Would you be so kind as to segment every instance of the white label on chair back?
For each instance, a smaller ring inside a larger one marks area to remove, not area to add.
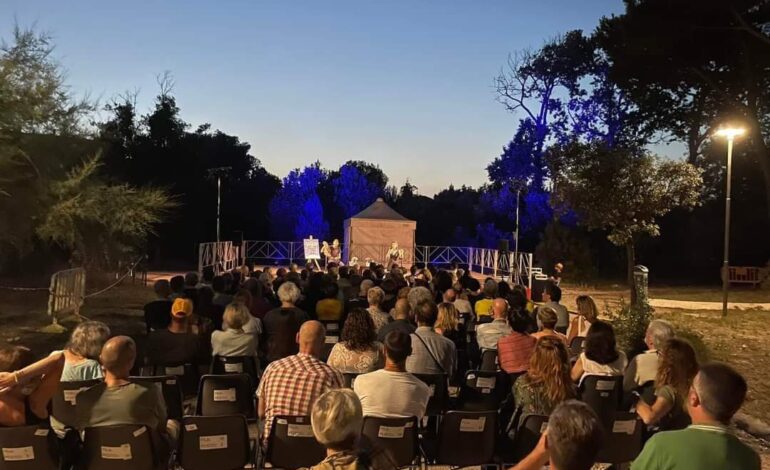
[[[616,420],[614,422],[612,432],[615,433],[623,433],[631,435],[634,433],[636,426],[636,420]]]
[[[242,373],[243,371],[243,364],[241,363],[226,363],[225,362],[224,367],[225,372],[230,373]]]
[[[482,417],[475,419],[471,419],[467,418],[460,421],[460,432],[483,432],[485,425],[486,417]]]
[[[88,387],[81,387],[81,388],[73,390],[64,390],[63,393],[64,400],[74,406],[76,405],[76,396],[82,391],[87,390]]]
[[[228,446],[227,434],[221,435],[199,436],[199,446],[200,450],[205,450],[226,449]]]
[[[478,377],[476,381],[476,384],[478,388],[494,388],[496,383],[496,377]]]
[[[132,460],[132,455],[131,448],[130,444],[124,444],[117,447],[105,446],[101,446],[101,455],[102,459],[109,460]]]
[[[287,435],[290,437],[305,438],[310,437],[314,437],[312,429],[310,425],[290,424],[288,426]]]
[[[326,325],[326,330],[329,331],[339,331],[339,324],[337,323],[329,323],[327,324]]]
[[[166,375],[173,375],[180,376],[184,375],[184,367],[182,364],[181,366],[169,367],[165,367],[165,371]]]
[[[36,436],[44,437],[49,435],[49,429],[37,429],[34,434]]]
[[[325,343],[328,344],[334,344],[338,343],[339,339],[339,337],[337,336],[326,336],[325,339]]]
[[[606,380],[598,380],[596,384],[596,390],[599,391],[610,391],[614,389],[615,387],[615,382]]]
[[[430,384],[429,387],[429,397],[433,397],[435,394],[435,388],[436,388],[435,384]]]
[[[378,438],[403,438],[405,433],[405,427],[401,426],[380,426],[378,432]]]
[[[236,388],[228,388],[230,389],[214,390],[213,393],[213,400],[216,402],[228,401],[229,402],[236,402]]]
[[[185,429],[189,432],[195,431],[198,429],[196,424],[192,423],[185,425]]]
[[[7,448],[2,448],[3,461],[22,461],[33,460],[35,459],[33,447],[29,447]]]
[[[144,427],[143,427],[136,429],[132,434],[135,436],[133,437],[137,437],[145,433],[146,432],[146,428]]]
[[[166,385],[176,385],[177,382],[176,379],[169,379],[165,381]]]

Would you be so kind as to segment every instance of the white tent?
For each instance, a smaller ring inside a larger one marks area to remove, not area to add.
[[[387,264],[386,256],[392,242],[397,242],[400,248],[404,250],[404,257],[401,264],[408,268],[413,264],[414,256],[416,221],[409,220],[391,208],[382,198],[379,198],[366,209],[344,221],[344,259],[347,263],[351,258],[355,257],[361,262],[369,259],[377,263]]]

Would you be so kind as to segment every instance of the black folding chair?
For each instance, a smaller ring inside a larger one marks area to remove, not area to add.
[[[362,434],[373,448],[381,449],[387,452],[393,462],[400,467],[413,465],[419,456],[418,433],[417,417],[401,418],[391,418],[365,417],[363,425]]]
[[[10,427],[6,428],[0,427],[0,467],[4,470],[57,470],[59,466],[57,447],[54,434],[49,428],[31,425],[29,426]]]
[[[319,321],[325,326],[326,336],[335,336],[339,337],[341,335],[342,325],[343,324],[341,320],[335,320],[331,321],[325,320],[327,321]]]
[[[569,352],[571,356],[576,356],[580,355],[583,351],[585,346],[585,341],[586,337],[578,336],[572,339],[569,345]]]
[[[437,416],[443,414],[449,407],[449,394],[446,374],[412,374],[426,384],[430,390],[430,394],[426,410],[425,416]]]
[[[591,407],[596,413],[605,429],[611,428],[615,416],[615,412],[619,411],[623,395],[623,376],[610,376],[586,375],[583,379],[580,385],[580,399]]]
[[[494,455],[497,426],[496,421],[497,415],[496,411],[469,412],[465,411],[448,411],[442,418],[439,430],[437,454],[436,459],[438,464],[462,467],[480,465],[491,463]]]
[[[339,333],[332,335],[328,333],[326,334],[324,343],[322,347],[321,353],[319,358],[325,362],[328,358],[335,344],[339,343]]]
[[[497,350],[488,349],[484,349],[481,353],[481,362],[479,370],[483,371],[492,372],[498,372],[498,354]]]
[[[225,375],[205,375],[201,377],[196,409],[196,414],[202,416],[221,416],[241,414],[248,420],[256,420],[255,396],[252,392],[250,378],[245,374],[227,374]]]
[[[144,312],[144,318],[147,334],[154,330],[161,330],[167,328],[171,320],[171,313],[172,301],[163,299],[158,299],[145,304],[143,308]]]
[[[51,413],[54,418],[68,428],[72,428],[75,426],[76,414],[77,395],[82,391],[102,382],[100,378],[92,380],[65,382],[60,382],[58,388],[51,401]]]
[[[353,385],[357,377],[362,374],[354,373],[343,373],[343,378],[345,383],[345,387],[353,389]]]
[[[611,464],[621,464],[633,461],[641,451],[644,425],[636,413],[630,412],[616,412],[614,417],[613,424],[606,430],[603,445],[600,450],[597,457],[596,462]]]
[[[255,389],[259,383],[259,375],[257,362],[254,356],[221,356],[215,355],[212,359],[210,370],[210,374],[216,375],[233,374],[247,374],[250,378],[252,382],[252,388]]]
[[[512,457],[513,461],[519,461],[529,454],[536,446],[542,434],[545,430],[548,422],[549,417],[542,415],[525,415],[520,418],[519,423],[514,433],[512,448]]]
[[[468,411],[478,411],[497,410],[502,400],[510,388],[504,385],[508,382],[507,377],[504,377],[496,372],[492,372],[476,370],[467,372],[460,393],[458,401],[460,409]]]
[[[247,423],[243,415],[231,415],[229,416],[188,416],[183,418],[177,459],[183,470],[206,470],[213,469],[232,470],[244,468],[248,463],[253,463],[253,454],[251,450]]]
[[[326,449],[315,439],[308,416],[276,416],[273,420],[270,434],[268,438],[267,450],[265,458],[273,467],[285,469],[296,469],[304,467],[312,467],[326,458]]]
[[[160,436],[153,437],[153,431],[142,425],[115,425],[86,428],[84,432],[83,449],[76,465],[76,470],[154,470],[165,467],[168,449],[160,449]]]
[[[168,418],[180,421],[184,415],[184,402],[181,384],[177,376],[135,376],[129,378],[132,382],[148,384],[154,383],[159,385],[165,402]]]
[[[200,376],[197,365],[193,364],[172,364],[160,365],[156,364],[142,369],[142,376],[149,370],[149,376],[172,376],[177,377],[182,388],[184,398],[190,398],[195,396],[198,390],[198,385]]]

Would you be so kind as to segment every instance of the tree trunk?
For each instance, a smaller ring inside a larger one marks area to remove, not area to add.
[[[767,216],[770,218],[770,150],[764,142],[761,132],[757,129],[754,133],[753,139],[754,143],[754,147],[758,155],[757,156],[763,176],[765,189],[766,211]]]
[[[629,240],[626,244],[627,264],[627,284],[630,290],[631,305],[636,302],[636,292],[634,286],[634,277],[635,255],[635,248],[633,240]]]

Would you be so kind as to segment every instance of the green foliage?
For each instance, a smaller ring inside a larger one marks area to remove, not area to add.
[[[648,326],[653,317],[654,311],[647,303],[637,304],[629,304],[622,298],[620,303],[616,309],[611,308],[608,304],[605,308],[604,316],[611,322],[615,332],[618,346],[619,349],[624,351],[628,354],[633,354],[643,350],[645,346],[644,341],[645,334]]]

